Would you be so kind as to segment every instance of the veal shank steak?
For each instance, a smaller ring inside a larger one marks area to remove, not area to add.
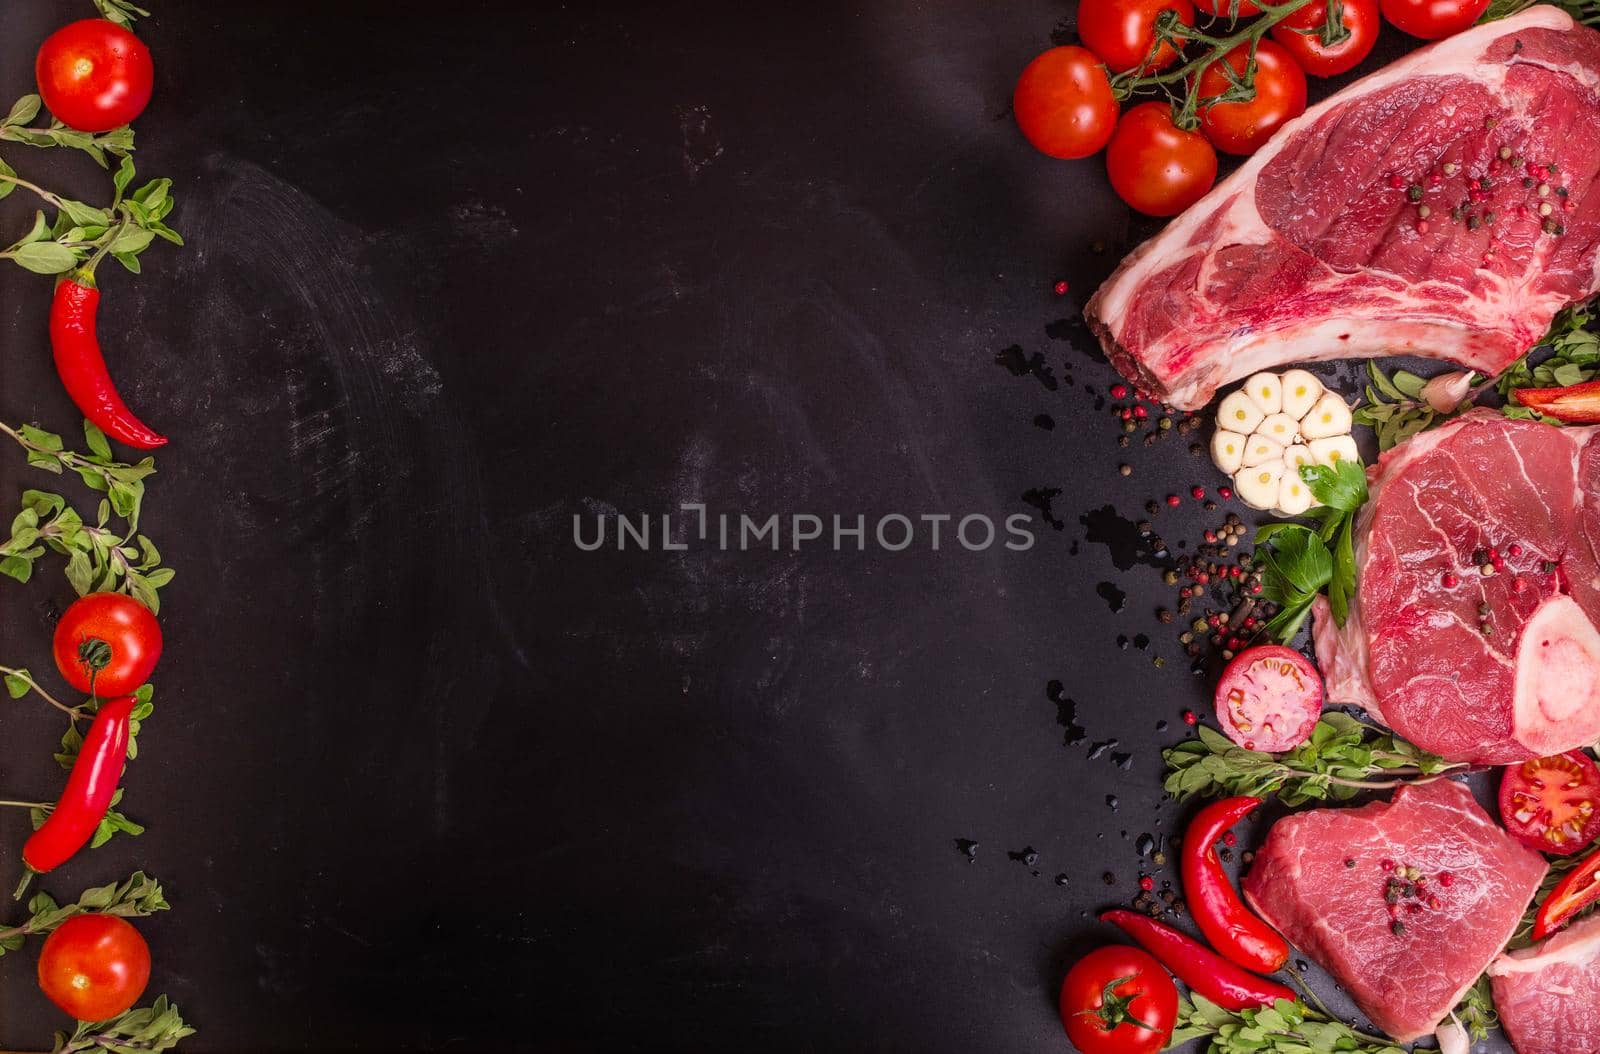
[[[1182,409],[1198,409],[1229,381],[1288,362],[1401,354],[1442,358],[1487,374],[1497,373],[1536,343],[1559,308],[1597,290],[1600,198],[1592,189],[1600,166],[1600,36],[1553,6],[1539,5],[1424,48],[1343,89],[1289,124],[1229,178],[1128,257],[1088,303],[1084,312],[1116,367],[1146,393]]]

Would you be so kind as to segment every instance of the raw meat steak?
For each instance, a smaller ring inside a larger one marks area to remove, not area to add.
[[[1600,915],[1590,915],[1534,947],[1505,954],[1489,966],[1495,1004],[1502,1023],[1518,1054],[1600,1054]]]
[[[1406,353],[1446,359],[1487,374],[1497,373],[1538,341],[1557,309],[1599,288],[1600,194],[1591,192],[1600,164],[1600,36],[1552,6],[1540,5],[1417,51],[1333,95],[1287,126],[1231,176],[1129,257],[1086,305],[1085,314],[1118,370],[1148,393],[1184,410],[1200,408],[1228,381],[1290,362]],[[1546,200],[1553,205],[1548,226],[1537,209]]]
[[[1373,1023],[1403,1043],[1431,1033],[1509,940],[1548,867],[1541,856],[1517,843],[1491,820],[1463,785],[1446,781],[1398,789],[1392,800],[1350,809],[1324,808],[1285,817],[1274,825],[1243,884],[1244,893],[1260,914],[1339,981]],[[1407,867],[1420,873],[1421,895],[1402,895],[1391,907],[1385,890]]]
[[[1355,524],[1358,591],[1345,627],[1336,630],[1324,602],[1315,609],[1314,638],[1330,701],[1356,704],[1419,746],[1453,760],[1501,765],[1583,746],[1600,737],[1600,574],[1594,543],[1600,533],[1600,445],[1595,428],[1566,428],[1506,419],[1494,411],[1478,410],[1388,451],[1368,472],[1371,499]],[[1503,559],[1503,569],[1487,578],[1478,569],[1490,551]]]

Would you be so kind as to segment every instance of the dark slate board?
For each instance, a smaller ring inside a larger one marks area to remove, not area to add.
[[[1100,398],[1114,378],[1079,324],[1078,306],[1124,251],[1157,228],[1113,199],[1098,163],[1051,163],[1022,143],[1007,112],[1013,77],[1072,10],[1071,3],[571,4],[163,0],[142,30],[159,63],[158,96],[140,126],[140,171],[174,177],[186,251],[152,250],[141,280],[107,275],[103,331],[130,401],[173,438],[153,482],[146,525],[179,575],[166,597],[167,652],[126,805],[151,830],[85,856],[44,883],[61,897],[143,866],[166,881],[174,910],[143,925],[156,954],[156,980],[202,1028],[189,1050],[1065,1050],[1053,1003],[1065,963],[1107,936],[1090,913],[1134,893],[1137,834],[1173,830],[1183,811],[1160,803],[1159,722],[1206,698],[1151,612],[1169,591],[1127,552],[1124,523],[1148,500],[1212,478],[1180,441],[1132,451],[1126,480]],[[572,517],[671,513],[684,501],[731,513],[1034,515],[1038,542],[1027,552],[962,550],[579,552]],[[0,412],[67,431],[76,418],[52,376],[43,332],[48,283],[0,269],[7,365]],[[16,702],[8,709],[6,791],[50,794],[57,723],[45,707]],[[6,660],[48,670],[47,629],[70,594],[53,568],[4,605]],[[28,89],[35,42],[88,3],[35,0],[8,5],[0,85],[8,99]],[[32,951],[5,958],[0,1041],[36,1047],[59,1021],[32,984]],[[7,149],[16,164],[94,195],[102,185],[84,159]],[[1205,517],[1188,501],[1160,529],[1192,538]],[[1012,345],[1049,369],[1018,377],[995,363]],[[12,458],[0,465],[5,494],[42,481]],[[1061,726],[1050,680],[1073,700],[1082,742]],[[0,211],[13,227],[33,208],[17,194]],[[1055,530],[1023,495],[1046,487]],[[0,838],[18,845],[25,819],[4,815]]]

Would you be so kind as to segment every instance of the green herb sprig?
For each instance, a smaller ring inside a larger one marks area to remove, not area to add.
[[[1365,791],[1390,789],[1404,784],[1426,782],[1468,768],[1422,750],[1384,730],[1336,710],[1323,714],[1306,742],[1291,751],[1276,755],[1242,748],[1203,724],[1197,728],[1197,736],[1162,751],[1168,771],[1164,784],[1166,791],[1175,797],[1243,795],[1277,798],[1291,808],[1311,801],[1346,800]]]
[[[1348,617],[1349,602],[1356,590],[1356,569],[1353,548],[1353,520],[1369,497],[1364,470],[1358,462],[1343,461],[1334,466],[1301,466],[1299,472],[1320,505],[1306,515],[1321,521],[1318,527],[1285,521],[1268,524],[1259,529],[1256,536],[1257,553],[1263,562],[1262,595],[1281,609],[1263,628],[1263,635],[1285,642],[1293,638],[1302,626],[1317,595],[1326,590],[1336,623],[1342,626]]]
[[[133,695],[137,701],[130,713],[129,736],[127,755],[129,761],[138,757],[138,736],[143,723],[153,712],[153,685],[147,683],[136,690]],[[61,767],[70,771],[81,749],[84,739],[83,735],[73,723],[61,738],[61,750],[54,755]],[[97,707],[92,700],[84,705],[85,712],[93,713]]]
[[[1490,1031],[1499,1028],[1499,1018],[1493,1001],[1490,983],[1487,976],[1481,976],[1466,993],[1453,1012],[1465,1029],[1474,1043],[1486,1040]]]
[[[1600,5],[1593,0],[1546,0],[1568,13],[1581,23],[1587,25],[1600,25]],[[1505,18],[1524,10],[1540,0],[1493,0],[1479,19],[1480,24]]]
[[[63,197],[19,176],[9,165],[0,160],[0,199],[20,187],[29,191],[57,210],[54,222],[48,222],[43,212],[37,212],[29,231],[0,253],[0,259],[7,259],[32,272],[54,276],[71,270],[105,249],[133,274],[141,271],[139,256],[158,237],[181,247],[183,238],[164,222],[174,206],[171,179],[154,179],[130,194],[125,194],[136,172],[131,156],[124,155],[113,178],[114,196],[110,206],[102,207]]]
[[[195,1034],[195,1029],[187,1025],[178,1008],[163,994],[148,1008],[131,1010],[110,1021],[96,1023],[80,1022],[72,1033],[60,1032],[55,1033],[52,1054],[79,1054],[83,1052],[102,1051],[106,1054],[155,1054],[173,1049],[182,1039]]]
[[[1370,382],[1366,388],[1367,401],[1353,410],[1353,423],[1371,427],[1376,435],[1380,451],[1387,450],[1466,411],[1473,405],[1473,399],[1490,382],[1482,380],[1454,411],[1443,413],[1436,410],[1421,397],[1428,379],[1399,368],[1387,375],[1369,360],[1367,366]]]
[[[1197,995],[1189,994],[1180,998],[1177,1025],[1168,1044],[1168,1050],[1195,1039],[1209,1038],[1209,1054],[1322,1054],[1326,1052],[1349,1052],[1353,1054],[1405,1054],[1404,1049],[1385,1038],[1360,1032],[1341,1022],[1334,1021],[1296,1001],[1279,1000],[1271,1007],[1231,1012]]]
[[[1535,359],[1534,351],[1520,358],[1499,375],[1495,388],[1507,400],[1500,411],[1509,418],[1538,420],[1558,425],[1563,423],[1516,402],[1515,389],[1526,388],[1565,387],[1593,380],[1600,375],[1600,334],[1590,327],[1597,321],[1593,301],[1569,306],[1557,314],[1535,353],[1547,348],[1550,352]]]
[[[131,28],[136,17],[150,17],[150,12],[133,4],[128,0],[94,0],[94,4],[102,17],[126,28]]]
[[[20,97],[0,123],[0,141],[14,142],[39,148],[61,147],[81,150],[91,157],[103,168],[109,168],[107,153],[122,156],[134,150],[134,134],[132,128],[125,125],[107,132],[91,133],[75,130],[54,118],[48,126],[32,126],[41,109],[41,99],[36,93]],[[8,185],[0,192],[0,196],[10,193],[15,185]],[[3,170],[12,177],[17,174],[7,166]]]
[[[169,909],[160,882],[138,870],[121,883],[113,883],[85,890],[76,901],[61,906],[45,892],[36,893],[29,901],[29,920],[19,925],[0,929],[0,954],[21,949],[28,937],[48,933],[72,916],[93,912],[128,918],[148,916]]]

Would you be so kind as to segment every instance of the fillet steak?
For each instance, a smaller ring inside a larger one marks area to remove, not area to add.
[[[1242,886],[1254,908],[1292,943],[1335,977],[1373,1023],[1403,1043],[1431,1033],[1509,940],[1548,867],[1540,855],[1516,842],[1491,820],[1464,786],[1447,780],[1399,789],[1391,800],[1348,809],[1323,808],[1289,816],[1275,823]]]
[[[1325,602],[1315,607],[1313,637],[1330,701],[1357,705],[1422,748],[1456,761],[1502,765],[1587,745],[1600,737],[1600,573],[1595,546],[1600,526],[1600,430],[1509,420],[1490,410],[1477,410],[1388,451],[1368,471],[1370,499],[1355,524],[1358,588],[1345,627],[1335,628]],[[1492,556],[1501,562],[1490,577],[1479,572]]]
[[[1600,288],[1596,264],[1600,235],[1600,195],[1592,191],[1600,164],[1600,36],[1552,6],[1540,5],[1425,47],[1340,91],[1286,126],[1231,176],[1126,259],[1086,305],[1085,315],[1116,367],[1146,393],[1182,409],[1199,409],[1226,382],[1291,362],[1403,353],[1445,359],[1487,374],[1496,374],[1540,339],[1557,309]]]
[[[1534,947],[1503,955],[1489,966],[1495,1005],[1502,1023],[1518,1054],[1600,1054],[1600,915],[1591,915]]]

